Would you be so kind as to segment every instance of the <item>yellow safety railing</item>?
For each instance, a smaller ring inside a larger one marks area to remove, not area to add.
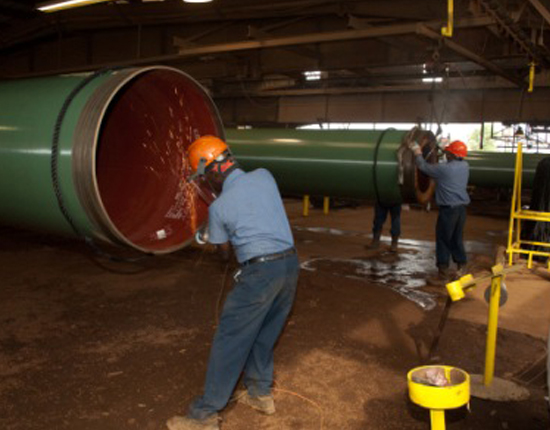
[[[532,269],[533,256],[539,256],[548,257],[548,267],[550,270],[550,243],[524,240],[521,239],[522,221],[550,222],[550,212],[544,212],[522,209],[522,199],[521,201],[522,187],[523,159],[522,152],[522,144],[518,143],[515,168],[515,175],[510,217],[508,241],[507,251],[509,259],[509,264],[513,265],[513,258],[515,254],[522,255],[526,255],[528,259],[527,267]],[[549,249],[547,251],[526,249],[525,246],[536,246]]]

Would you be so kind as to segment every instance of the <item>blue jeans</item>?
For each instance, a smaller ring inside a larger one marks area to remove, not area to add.
[[[458,206],[439,206],[439,214],[436,227],[436,263],[438,267],[447,268],[449,265],[451,256],[455,263],[463,265],[468,261],[463,243],[463,231],[466,218],[466,208],[463,204]]]
[[[273,378],[273,352],[274,346],[283,328],[294,301],[299,270],[298,256],[292,255],[283,259],[253,264],[244,267],[225,303],[219,325],[215,334],[210,356],[203,395],[197,398],[190,406],[188,416],[195,419],[203,420],[223,409],[229,400],[241,374],[244,370],[244,383],[251,396],[270,395]]]
[[[381,232],[384,223],[385,223],[388,213],[390,213],[391,219],[391,230],[390,230],[392,237],[396,237],[400,236],[401,232],[401,225],[400,221],[401,211],[401,204],[386,206],[376,202],[375,209],[375,213],[373,225],[373,233],[375,236],[377,232]]]

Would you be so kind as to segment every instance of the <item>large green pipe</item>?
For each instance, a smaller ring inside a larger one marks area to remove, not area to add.
[[[430,182],[414,168],[412,155],[404,144],[411,139],[413,131],[394,130],[378,131],[266,129],[233,130],[227,129],[226,134],[229,143],[241,164],[247,169],[265,167],[273,172],[283,192],[290,194],[305,194],[368,199],[379,197],[382,201],[425,201],[431,196],[434,187],[426,185]],[[507,153],[471,152],[468,157],[471,169],[470,184],[489,187],[512,187],[514,178],[515,154]],[[523,183],[525,187],[531,187],[537,163],[543,156],[524,155]]]
[[[190,77],[179,70],[165,67],[149,67],[5,82],[0,82],[0,223],[112,241],[151,253],[165,253],[181,248],[192,239],[195,229],[206,220],[207,208],[184,178],[188,171],[184,154],[188,145],[198,137],[208,133],[223,137],[223,128],[216,108],[202,87]],[[53,143],[58,129],[58,151]]]
[[[482,187],[507,187],[512,188],[514,181],[516,156],[515,153],[479,152],[470,152],[467,159],[470,165],[470,184]],[[524,188],[531,188],[533,184],[536,168],[539,162],[548,155],[534,154],[523,154],[523,174],[522,179]]]
[[[264,167],[273,172],[283,193],[333,196],[366,199],[378,196],[382,200],[388,202],[401,202],[403,193],[402,188],[397,179],[399,174],[398,151],[403,140],[408,135],[407,131],[389,129],[384,131],[324,131],[273,129],[256,129],[252,130],[227,130],[226,135],[230,146],[245,169]]]

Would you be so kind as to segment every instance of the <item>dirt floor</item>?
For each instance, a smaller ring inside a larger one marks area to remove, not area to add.
[[[78,241],[5,228],[0,229],[0,430],[79,430],[164,429],[167,417],[184,412],[191,399],[201,392],[211,340],[225,295],[230,288],[233,268],[220,264],[210,248],[191,247],[168,256],[149,258],[134,264],[99,261]],[[326,216],[314,209],[306,219],[301,214],[301,201],[286,201],[302,265],[296,305],[276,350],[276,416],[264,417],[241,405],[230,405],[223,413],[223,430],[289,430],[430,429],[429,412],[409,402],[406,379],[407,371],[426,362],[447,296],[444,288],[426,283],[434,272],[434,229],[437,213],[406,207],[403,213],[403,238],[398,256],[390,253],[387,235],[380,251],[366,251],[373,212],[368,206],[335,210]],[[544,396],[546,392],[546,339],[550,318],[550,274],[544,267],[507,276],[509,301],[501,310],[495,375],[527,386],[532,397],[524,402],[497,402],[472,398],[470,407],[447,412],[447,427],[452,430],[548,429],[550,424]],[[439,363],[456,366],[476,375],[483,372],[487,310],[483,295],[486,285],[479,285],[466,299],[453,305],[433,359]],[[508,206],[477,201],[470,210],[466,232],[471,272],[485,275],[497,257],[497,246],[506,243]],[[486,211],[491,217],[475,215]]]

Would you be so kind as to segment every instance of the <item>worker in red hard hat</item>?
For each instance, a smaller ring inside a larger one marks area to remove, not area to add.
[[[451,276],[450,267],[451,257],[457,266],[457,273],[462,274],[468,261],[463,242],[463,232],[466,219],[466,206],[471,202],[467,190],[467,186],[469,178],[469,165],[465,159],[467,155],[467,146],[462,142],[457,140],[452,142],[444,148],[447,163],[429,164],[422,156],[422,149],[418,144],[414,143],[411,148],[416,156],[415,161],[418,168],[423,172],[434,179],[436,183],[435,200],[439,208],[439,213],[436,228],[436,262],[438,269],[438,281],[443,282],[449,281]]]
[[[240,267],[234,277],[235,283],[226,300],[214,338],[210,355],[203,394],[195,399],[190,406],[187,415],[174,417],[167,421],[168,430],[219,430],[218,412],[224,408],[231,399],[243,403],[264,414],[276,413],[272,394],[273,372],[273,348],[285,324],[294,301],[299,270],[299,264],[289,223],[277,185],[272,175],[264,168],[245,173],[238,165],[225,142],[215,136],[202,136],[189,147],[188,160],[193,171],[192,180],[201,177],[208,181],[220,193],[209,207],[208,241],[218,246],[226,257],[231,246]],[[233,392],[242,373],[245,390]]]
[[[207,171],[213,171],[219,174],[229,174],[233,169],[237,167],[237,163],[231,153],[227,144],[217,137],[208,135],[198,139],[189,147],[188,154],[189,163],[195,176],[206,175]]]

